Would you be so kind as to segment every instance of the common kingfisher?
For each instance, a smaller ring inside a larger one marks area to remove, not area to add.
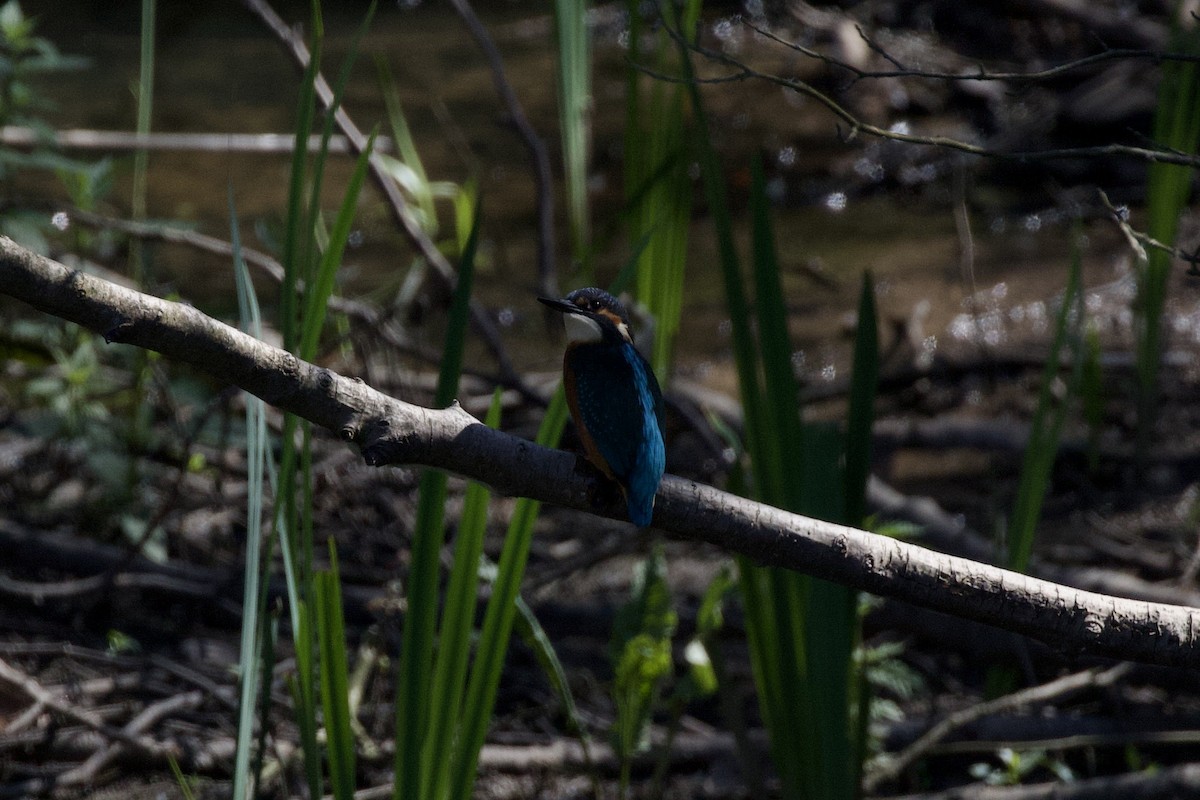
[[[628,314],[617,298],[598,288],[584,288],[572,292],[561,300],[539,297],[540,302],[564,314],[568,343],[563,362],[564,385],[571,414],[588,460],[619,486],[625,498],[630,521],[642,528],[651,522],[655,496],[665,468],[662,394],[651,366],[634,346]]]

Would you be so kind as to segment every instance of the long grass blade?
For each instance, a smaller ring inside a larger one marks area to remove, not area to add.
[[[689,170],[688,143],[692,137],[684,112],[686,93],[679,85],[661,81],[644,82],[639,71],[641,53],[634,53],[629,61],[627,82],[626,155],[625,173],[626,201],[629,212],[631,238],[650,237],[638,273],[638,296],[657,320],[650,362],[661,379],[669,376],[675,338],[679,329],[693,194]],[[666,30],[655,33],[655,50],[650,60],[658,71],[672,71],[679,57]],[[635,27],[630,31],[631,41],[639,36],[641,7],[631,0],[628,8]],[[668,3],[660,6],[667,26],[677,27],[677,10]],[[691,19],[699,4],[693,0],[685,11],[686,18]],[[693,30],[684,22],[683,31]]]
[[[804,480],[809,474],[815,448],[808,447],[798,411],[799,388],[792,367],[786,300],[783,293],[761,163],[752,162],[751,210],[753,219],[752,260],[764,391],[759,428],[772,430],[774,435],[759,442],[757,451],[752,451],[753,468],[763,500],[796,511],[811,511],[805,504],[810,493]],[[770,632],[759,640],[770,643],[770,657],[776,661],[778,695],[763,700],[782,711],[772,717],[772,750],[784,784],[792,793],[820,797],[821,754],[829,751],[838,727],[821,725],[827,720],[814,718],[814,697],[821,691],[837,688],[814,684],[809,674],[807,652],[825,643],[808,641],[806,622],[811,590],[810,579],[784,570],[767,569],[765,582],[772,613]],[[838,471],[835,457],[829,471],[821,476],[828,482]],[[831,656],[820,649],[823,660]]]
[[[844,522],[860,527],[866,519],[866,493],[870,470],[874,411],[880,367],[878,324],[872,275],[869,270],[864,272],[858,308],[849,405],[845,440],[844,473]],[[860,785],[866,752],[871,700],[864,662],[852,659],[845,665],[848,673],[856,669],[858,674],[848,674],[843,700],[847,712],[854,712],[848,759],[850,769],[843,777],[848,784],[843,791],[850,792]],[[826,598],[847,615],[842,621],[852,636],[846,650],[852,655],[861,645],[861,618],[856,609],[857,593],[843,590],[843,598]],[[822,600],[818,596],[814,601],[814,613]],[[826,590],[813,587],[819,593]]]
[[[246,401],[247,459],[247,522],[242,624],[240,646],[239,673],[241,683],[239,697],[237,747],[235,753],[233,798],[243,800],[249,796],[251,758],[254,735],[253,727],[262,636],[260,628],[260,576],[265,571],[261,545],[263,538],[262,522],[266,455],[269,445],[267,433],[265,404],[261,399],[247,394]],[[232,186],[229,193],[231,240],[241,328],[257,338],[261,338],[262,329],[260,310],[246,264],[242,258],[237,217],[233,205]]]
[[[589,151],[591,94],[590,55],[586,0],[554,0],[555,24],[559,58],[557,74],[560,123],[571,235],[572,255],[577,264],[584,267],[584,277],[589,278],[588,262],[590,231],[587,188]]]
[[[739,559],[740,582],[746,611],[752,665],[762,701],[759,706],[771,732],[771,747],[786,797],[803,797],[803,775],[812,773],[811,755],[805,755],[804,742],[798,740],[807,726],[793,724],[792,714],[804,714],[804,703],[794,695],[802,679],[798,674],[802,660],[796,652],[800,645],[791,623],[800,611],[800,598],[765,570],[761,570],[744,559]],[[766,470],[773,444],[767,434],[770,416],[760,386],[760,364],[752,330],[751,311],[744,292],[733,233],[733,224],[720,165],[708,134],[707,114],[686,50],[681,43],[681,68],[700,135],[697,139],[705,191],[716,234],[726,301],[730,314],[732,342],[744,410],[747,447],[754,465],[752,496],[782,496],[782,490]],[[787,404],[794,407],[794,396]]]
[[[329,541],[330,568],[316,575],[316,601],[320,658],[321,691],[326,735],[326,749],[331,787],[335,800],[352,800],[356,783],[355,760],[355,742],[350,708],[346,644],[336,548],[332,537]]]
[[[307,310],[303,318],[300,357],[305,360],[310,360],[314,357],[325,317],[328,300],[334,290],[336,274],[350,234],[358,199],[366,174],[377,131],[371,133],[366,146],[358,157],[333,227],[315,279],[306,292],[308,296]]]
[[[1028,569],[1038,522],[1054,464],[1057,458],[1060,434],[1068,406],[1079,393],[1085,357],[1085,344],[1083,340],[1083,301],[1080,248],[1077,241],[1062,304],[1056,318],[1054,335],[1043,373],[1036,409],[1031,423],[1029,439],[1023,458],[1017,494],[1008,528],[1008,563],[1010,568],[1022,572]],[[1069,356],[1072,365],[1068,380],[1064,386],[1059,378],[1064,354]]]
[[[591,767],[591,751],[580,714],[563,665],[551,640],[532,609],[521,596],[516,597],[517,614],[515,620],[516,632],[533,653],[562,705],[563,714],[567,721],[570,731],[579,737],[585,763]]]
[[[845,451],[845,522],[859,527],[866,516],[866,490],[870,469],[874,408],[880,369],[878,326],[873,279],[870,271],[865,271],[859,300],[854,349]]]
[[[1156,248],[1149,251],[1147,261],[1139,272],[1136,302],[1138,397],[1138,457],[1143,458],[1149,445],[1156,416],[1160,367],[1165,343],[1162,318],[1169,287],[1172,256]],[[1173,152],[1194,153],[1200,148],[1200,65],[1193,61],[1172,61],[1163,65],[1154,125],[1155,142]],[[1194,172],[1190,167],[1153,162],[1148,169],[1146,190],[1148,217],[1147,233],[1159,242],[1170,245],[1174,242],[1180,214],[1187,202]],[[1176,21],[1171,50],[1200,56],[1200,28],[1191,20],[1186,23]]]
[[[533,527],[540,509],[540,502],[522,497],[517,501],[498,563],[498,572],[480,633],[476,658],[472,666],[464,706],[465,712],[451,770],[452,783],[449,797],[465,800],[471,796],[477,770],[479,751],[483,744],[494,706],[496,694],[517,607],[516,603],[532,539]],[[550,447],[556,446],[566,425],[568,414],[565,394],[560,388],[552,399],[541,424],[537,439],[538,444]]]
[[[140,34],[139,77],[137,87],[137,110],[136,131],[140,137],[150,134],[152,118],[155,65],[157,0],[142,0]],[[135,150],[132,185],[131,215],[134,220],[144,220],[147,213],[147,191],[149,150],[143,147]],[[130,243],[131,272],[136,285],[145,286],[145,255],[142,241],[134,236]]]
[[[306,218],[309,224],[305,230],[311,234],[303,239],[299,259],[305,284],[304,296],[311,302],[312,284],[316,260],[313,256],[313,246],[322,244],[315,239],[319,229],[317,222],[321,218],[320,201],[330,141],[335,129],[337,113],[341,106],[342,99],[363,38],[368,30],[376,9],[377,0],[373,0],[359,26],[344,59],[334,86],[331,101],[325,112],[320,142],[309,170],[310,186]],[[319,4],[315,14],[314,25],[321,25]],[[373,141],[364,150],[364,154],[373,150]],[[301,319],[305,330],[310,329],[308,321]]]
[[[446,475],[428,469],[422,476],[412,550],[412,565],[409,579],[408,614],[405,620],[397,690],[395,788],[397,798],[417,798],[429,783],[422,767],[422,749],[429,718],[429,690],[432,680],[433,643],[438,603],[437,593],[441,551],[445,533],[443,522],[446,493]],[[456,394],[462,367],[480,217],[477,210],[473,228],[462,257],[453,298],[441,368],[434,400],[437,407],[448,405]]]
[[[298,318],[297,287],[305,269],[301,264],[301,253],[308,250],[301,242],[310,236],[312,228],[307,217],[304,200],[308,158],[308,139],[315,113],[316,95],[316,78],[320,68],[323,33],[318,1],[312,0],[311,29],[309,45],[310,58],[301,82],[289,176],[286,223],[282,257],[284,272],[280,296],[281,331],[285,349],[292,350],[296,347]]]
[[[449,787],[452,746],[462,708],[475,615],[481,560],[487,524],[490,493],[482,484],[470,483],[467,489],[453,556],[453,563],[445,595],[445,605],[439,637],[439,647],[430,695],[431,717],[425,736],[424,769],[429,776],[430,789],[423,792],[425,798],[444,798]],[[501,390],[497,387],[485,421],[489,427],[499,428],[501,414]]]
[[[422,227],[432,238],[437,236],[437,216],[430,182],[404,113],[396,83],[386,59],[379,55],[375,61],[380,86],[390,127],[400,162],[413,172],[415,179],[411,184],[412,194],[422,217]]]

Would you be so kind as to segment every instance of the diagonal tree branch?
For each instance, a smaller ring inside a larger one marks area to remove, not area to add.
[[[109,340],[155,350],[173,359],[189,363],[338,434],[344,440],[358,445],[368,465],[421,464],[450,471],[490,485],[502,493],[623,518],[620,506],[593,507],[597,477],[576,467],[572,454],[547,449],[480,424],[456,404],[445,410],[424,409],[381,394],[362,382],[300,360],[182,304],[170,302],[109,283],[25,250],[6,237],[0,237],[0,291],[50,314],[81,324]],[[713,543],[757,560],[1031,636],[1059,649],[1183,667],[1200,667],[1200,609],[1118,598],[1079,590],[843,526],[815,520],[749,501],[698,483],[668,476],[659,491],[654,526],[682,537]]]
[[[432,269],[432,273],[443,286],[452,287],[456,280],[455,272],[436,244],[425,233],[410,210],[401,189],[388,173],[381,160],[373,153],[369,160],[369,170],[373,179],[387,200],[394,217],[404,231],[410,242]],[[472,303],[470,310],[472,325],[492,353],[506,383],[528,391],[508,356],[495,323],[478,305]],[[242,0],[247,8],[259,17],[289,50],[300,68],[307,68],[311,55],[303,39],[285,23],[265,0]],[[346,138],[355,154],[361,153],[366,147],[367,139],[342,106],[333,111],[336,125]],[[332,106],[334,98],[332,89],[322,74],[318,73],[315,88],[318,99],[328,114]]]

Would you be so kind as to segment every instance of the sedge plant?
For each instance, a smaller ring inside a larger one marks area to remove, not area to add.
[[[747,298],[734,240],[732,218],[717,157],[708,136],[705,109],[685,48],[681,44],[683,79],[699,129],[700,162],[709,208],[714,222],[745,420],[746,449],[750,455],[749,488],[752,495],[763,502],[826,519],[861,524],[861,519],[847,519],[848,512],[860,513],[873,400],[879,356],[874,324],[860,320],[854,372],[867,376],[851,378],[858,396],[852,403],[854,431],[845,436],[828,425],[804,425],[797,409],[798,389],[792,370],[784,301],[774,250],[761,167],[755,165],[751,196],[754,207],[754,312]],[[743,558],[739,565],[751,659],[762,712],[771,737],[771,751],[785,797],[830,800],[856,797],[861,751],[852,732],[854,688],[863,684],[852,676],[852,656],[857,637],[856,595],[840,586],[777,569],[759,568]]]
[[[692,206],[692,181],[688,171],[693,130],[685,115],[687,95],[682,85],[647,79],[639,68],[644,61],[661,71],[675,70],[680,56],[666,27],[679,28],[685,36],[695,29],[701,6],[700,0],[689,0],[678,13],[670,3],[661,4],[665,25],[648,36],[642,8],[635,0],[628,0],[629,30],[629,64],[626,69],[626,114],[624,140],[624,179],[629,236],[631,241],[644,240],[637,272],[637,297],[657,321],[649,361],[660,378],[669,375],[674,342],[679,328]]]
[[[251,796],[251,758],[254,698],[269,693],[270,657],[273,653],[272,625],[265,624],[265,578],[269,573],[270,549],[263,547],[259,524],[263,466],[272,473],[276,502],[272,520],[275,539],[282,553],[291,632],[297,668],[288,678],[300,733],[305,785],[310,796],[321,796],[325,762],[329,767],[331,785],[339,799],[353,786],[353,760],[344,758],[344,714],[334,698],[325,697],[321,711],[317,691],[327,689],[345,671],[343,651],[340,671],[329,642],[340,638],[327,579],[313,575],[311,429],[292,415],[285,415],[278,468],[265,455],[267,444],[261,411],[255,411],[247,420],[251,437],[249,454],[258,492],[251,492],[242,650],[240,669],[242,683],[238,746],[235,756],[235,799]],[[319,68],[323,28],[319,5],[312,3],[310,50],[313,55],[302,79],[292,156],[283,257],[284,274],[280,302],[280,325],[284,346],[308,362],[315,357],[325,323],[327,304],[350,232],[358,197],[364,181],[374,135],[357,160],[332,225],[325,231],[318,204],[325,160],[332,131],[332,113],[328,115],[317,154],[310,164],[306,147],[315,114],[315,83]],[[256,305],[243,265],[237,268],[240,301],[244,318],[254,325]],[[340,101],[357,48],[357,40],[339,75],[334,94],[335,107]],[[325,721],[327,741],[342,749],[328,755],[318,744],[318,730]],[[257,766],[261,767],[266,715],[261,719]],[[359,34],[360,39],[372,16],[369,11]],[[265,678],[256,689],[255,680],[260,669]]]
[[[1146,455],[1156,416],[1160,367],[1164,346],[1163,314],[1167,298],[1173,255],[1159,248],[1150,248],[1138,261],[1135,307],[1138,391],[1138,460]],[[1152,133],[1157,144],[1172,152],[1193,154],[1200,148],[1200,65],[1194,59],[1200,52],[1200,27],[1194,17],[1183,19],[1182,4],[1178,4],[1177,21],[1173,29],[1171,50],[1192,56],[1192,60],[1173,60],[1163,63]],[[1170,247],[1174,241],[1180,214],[1187,202],[1194,174],[1193,167],[1154,162],[1148,168],[1146,189],[1149,237]]]

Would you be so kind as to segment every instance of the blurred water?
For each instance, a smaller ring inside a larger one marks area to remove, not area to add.
[[[750,157],[766,153],[778,244],[791,309],[796,356],[817,381],[843,375],[849,349],[844,316],[853,307],[863,269],[876,274],[883,316],[907,325],[919,361],[947,347],[1004,347],[1044,338],[1070,262],[1070,223],[1038,186],[1017,202],[972,203],[970,238],[954,224],[953,175],[932,161],[906,160],[877,142],[841,143],[829,114],[791,92],[764,83],[744,82],[706,88],[739,224],[743,226]],[[481,183],[485,219],[478,286],[523,367],[553,368],[556,357],[546,344],[534,298],[534,184],[524,146],[507,121],[486,66],[458,20],[441,3],[380,7],[347,93],[346,105],[364,130],[385,116],[373,58],[389,63],[429,176],[435,180]],[[157,67],[154,130],[189,132],[287,132],[290,128],[299,73],[282,49],[240,6],[215,4],[164,10]],[[65,51],[90,57],[89,70],[44,77],[37,87],[56,107],[45,115],[56,127],[130,131],[134,123],[133,83],[137,75],[137,4],[26,3],[41,19],[41,31]],[[182,221],[216,236],[228,236],[226,189],[232,187],[246,243],[270,250],[285,200],[288,156],[156,151],[150,156],[150,215]],[[557,154],[552,20],[540,5],[522,3],[482,8],[526,113]],[[593,219],[606,224],[620,213],[624,72],[623,17],[605,6],[594,16],[595,55]],[[714,242],[697,183],[687,300],[679,351],[680,367],[719,384],[732,378]],[[365,195],[340,281],[345,294],[379,293],[401,284],[413,254],[373,190]],[[1129,337],[1129,257],[1110,223],[1091,223],[1084,252],[1089,309],[1102,318],[1105,335]],[[227,308],[233,295],[231,274],[214,268],[212,259],[175,247],[154,248],[156,271],[193,302]],[[707,26],[715,43],[777,68],[778,53],[734,19],[721,17]],[[334,74],[362,9],[327,8],[327,73]],[[629,244],[618,235],[601,240],[595,257],[601,281],[609,279],[629,256]],[[1180,308],[1169,326],[1182,339],[1200,344],[1200,311]],[[130,156],[117,153],[120,169],[110,212],[127,215]],[[332,209],[351,162],[339,157],[330,166],[326,197]],[[559,218],[561,285],[574,285],[566,252]],[[909,132],[913,122],[898,118],[891,129]],[[301,21],[304,11],[293,7],[284,17]]]

